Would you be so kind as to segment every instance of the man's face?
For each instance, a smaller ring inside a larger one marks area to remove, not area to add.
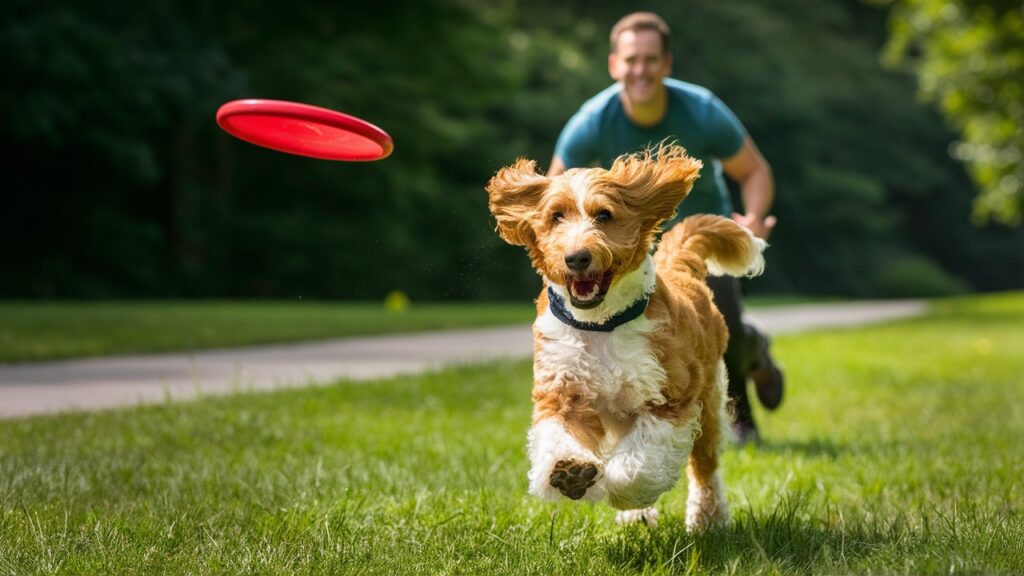
[[[609,73],[613,79],[622,83],[624,87],[624,95],[635,105],[643,105],[652,102],[658,95],[663,79],[671,73],[672,56],[663,52],[660,34],[653,30],[626,30],[619,35],[615,52],[609,55]]]

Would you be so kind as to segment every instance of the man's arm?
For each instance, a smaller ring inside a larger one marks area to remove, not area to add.
[[[733,219],[748,228],[758,237],[766,239],[776,224],[776,218],[769,215],[774,195],[773,176],[769,165],[751,138],[747,135],[738,153],[722,161],[722,166],[726,174],[740,185],[744,214],[733,213]]]
[[[553,177],[561,174],[566,171],[566,166],[560,157],[556,153],[552,159],[548,170],[546,174],[549,177]]]

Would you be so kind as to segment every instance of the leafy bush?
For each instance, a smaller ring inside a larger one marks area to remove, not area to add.
[[[965,281],[949,273],[933,261],[923,256],[907,253],[899,253],[890,256],[880,262],[875,281],[875,292],[878,296],[893,298],[930,297],[956,295],[968,292],[971,288]]]

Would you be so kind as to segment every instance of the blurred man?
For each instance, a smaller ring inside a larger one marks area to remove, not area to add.
[[[669,78],[672,69],[671,34],[668,25],[655,13],[637,12],[623,17],[611,30],[608,63],[609,74],[616,83],[587,101],[568,122],[560,134],[548,174],[557,175],[570,168],[596,164],[608,168],[618,155],[634,152],[666,140],[678,142],[692,156],[704,161],[704,170],[670,226],[687,215],[698,213],[718,214],[730,217],[765,239],[777,222],[769,213],[773,198],[772,170],[736,116],[706,88]],[[725,276],[707,279],[716,303],[728,326],[730,338],[725,360],[729,375],[728,393],[734,401],[734,432],[738,443],[760,442],[747,393],[747,378],[753,379],[759,399],[766,408],[775,409],[783,397],[783,376],[770,357],[768,339],[758,330],[742,322],[742,305],[738,279]],[[723,174],[740,184],[744,212],[734,212]]]

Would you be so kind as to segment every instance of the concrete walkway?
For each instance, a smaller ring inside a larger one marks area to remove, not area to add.
[[[333,340],[310,343],[152,355],[131,356],[0,366],[0,418],[70,410],[97,409],[141,403],[191,399],[200,394],[220,394],[243,390],[258,390],[326,383],[342,378],[369,379],[423,371],[453,364],[508,358],[524,358],[532,355],[532,337],[529,325],[508,327]],[[751,315],[772,334],[784,334],[826,327],[853,326],[922,314],[927,305],[919,301],[876,301],[868,302],[785,306],[757,310]]]

